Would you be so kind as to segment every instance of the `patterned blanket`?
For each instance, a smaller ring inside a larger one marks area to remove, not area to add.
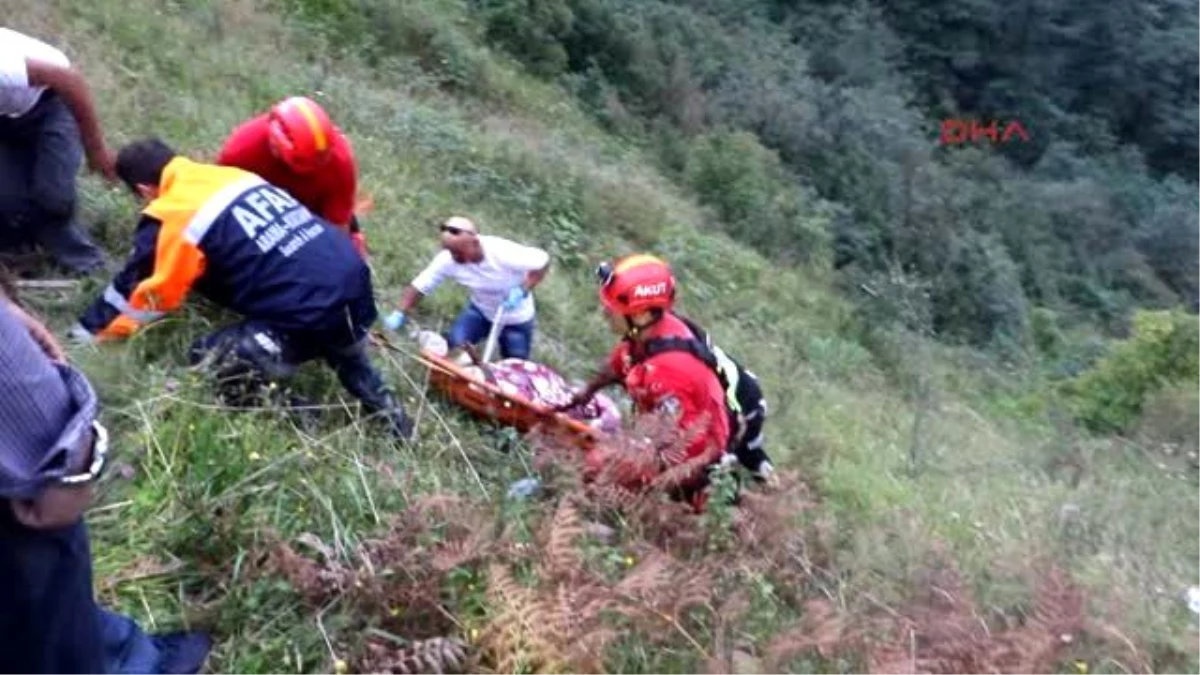
[[[575,391],[561,375],[546,365],[519,359],[505,359],[488,365],[497,386],[506,393],[549,407],[560,405],[569,402]],[[567,414],[573,418],[588,424],[606,434],[614,434],[621,429],[621,418],[618,406],[612,399],[602,394],[597,394],[589,403],[569,410]],[[448,352],[447,343],[441,335],[431,331],[422,331],[416,336],[421,347],[444,357]],[[483,372],[478,366],[468,365],[472,362],[466,354],[461,354],[454,360],[478,381],[488,381]]]
[[[575,391],[561,375],[545,365],[519,359],[507,359],[488,365],[496,384],[503,392],[550,407],[569,402]],[[618,406],[613,400],[603,394],[597,394],[589,403],[569,410],[566,414],[607,434],[617,433],[621,426],[621,418]],[[479,380],[484,381],[485,377],[478,367],[471,366],[465,369]]]

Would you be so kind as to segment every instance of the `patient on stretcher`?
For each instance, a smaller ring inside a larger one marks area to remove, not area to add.
[[[507,394],[549,407],[568,403],[576,391],[561,375],[546,365],[520,359],[508,359],[486,364],[487,373],[478,365],[470,354],[462,353],[453,360],[475,379],[481,382],[490,382]],[[613,400],[599,392],[588,404],[571,409],[567,414],[574,419],[578,420],[606,434],[615,434],[621,429],[621,418],[618,406]],[[422,347],[440,356],[445,356],[448,352],[445,341],[437,334],[421,335],[419,341]]]

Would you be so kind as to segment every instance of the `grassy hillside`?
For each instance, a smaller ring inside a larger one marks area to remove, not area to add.
[[[396,667],[402,654],[446,655],[446,645],[412,640],[461,638],[475,669],[744,670],[763,664],[789,671],[887,669],[1061,668],[1111,672],[1196,668],[1196,622],[1180,597],[1198,578],[1197,474],[1185,457],[1129,439],[1095,437],[1041,413],[1054,407],[1039,375],[893,329],[840,299],[820,262],[783,269],[725,235],[729,224],[659,172],[641,151],[605,135],[566,93],[526,75],[506,57],[483,47],[466,5],[448,0],[368,3],[373,32],[390,40],[367,53],[348,40],[355,3],[307,3],[344,19],[328,32],[252,0],[156,2],[149,0],[32,3],[0,0],[8,24],[63,46],[93,82],[113,144],[154,133],[196,158],[211,157],[231,126],[286,94],[314,92],[352,139],[376,210],[365,220],[381,302],[390,303],[435,249],[431,218],[468,213],[488,231],[547,246],[558,263],[539,291],[538,358],[581,378],[612,343],[596,307],[590,269],[598,259],[645,248],[669,258],[681,277],[683,306],[761,377],[771,403],[770,451],[795,478],[781,493],[749,498],[742,514],[719,508],[703,520],[656,518],[652,509],[612,509],[612,495],[584,497],[551,470],[558,491],[535,503],[508,503],[503,491],[548,456],[480,427],[446,403],[427,397],[422,370],[402,355],[379,351],[388,377],[418,418],[421,443],[400,449],[335,405],[318,429],[304,428],[278,409],[233,412],[216,407],[205,383],[183,368],[183,346],[227,316],[195,306],[124,345],[72,351],[101,391],[119,465],[90,516],[100,597],[155,629],[200,624],[218,635],[213,671],[300,672]],[[115,254],[125,251],[136,208],[127,193],[87,180],[84,215]],[[66,327],[99,286],[69,298],[28,297],[57,330]],[[446,288],[424,303],[420,320],[432,326],[452,318],[463,296]],[[336,403],[342,395],[331,376],[312,366],[296,385]],[[616,532],[608,539],[588,536],[579,520],[606,521]],[[823,230],[822,211],[813,208],[808,227]]]

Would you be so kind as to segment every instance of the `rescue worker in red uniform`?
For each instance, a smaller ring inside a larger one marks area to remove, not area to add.
[[[244,122],[232,132],[217,157],[216,164],[235,167],[257,174],[270,183],[287,191],[311,211],[330,223],[347,231],[360,255],[366,256],[366,241],[355,214],[357,168],[351,144],[318,103],[304,97],[291,97],[278,103],[267,112]]]
[[[70,336],[84,342],[124,338],[181,306],[192,291],[245,317],[194,342],[189,355],[190,364],[213,363],[225,397],[238,406],[246,384],[254,388],[289,377],[301,363],[320,358],[334,369],[342,385],[372,413],[381,414],[397,437],[411,439],[412,425],[370,361],[366,349],[367,331],[377,316],[370,269],[348,239],[283,190],[242,169],[197,163],[181,156],[158,139],[146,139],[121,148],[115,165],[118,176],[145,204],[135,232],[133,249],[125,266],[80,317]]]
[[[631,398],[637,413],[664,413],[674,418],[679,434],[678,442],[664,444],[657,449],[659,462],[656,470],[639,476],[620,476],[633,490],[644,486],[658,474],[696,459],[696,470],[680,480],[678,489],[672,489],[673,497],[688,500],[698,512],[704,509],[709,470],[724,458],[730,435],[729,419],[725,407],[725,391],[711,368],[696,356],[682,351],[667,351],[648,357],[642,352],[649,341],[665,338],[695,338],[688,326],[673,314],[676,286],[672,272],[665,262],[653,256],[640,254],[626,257],[602,268],[600,299],[612,330],[622,338],[601,370],[581,392],[557,410],[568,410],[591,399],[596,392],[609,385],[621,383]],[[588,473],[597,472],[607,463],[620,459],[601,445],[587,457]]]

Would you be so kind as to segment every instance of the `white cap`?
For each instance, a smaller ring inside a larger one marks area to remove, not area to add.
[[[474,222],[467,218],[460,216],[452,216],[445,221],[443,225],[456,228],[478,234],[478,229],[474,223]]]

